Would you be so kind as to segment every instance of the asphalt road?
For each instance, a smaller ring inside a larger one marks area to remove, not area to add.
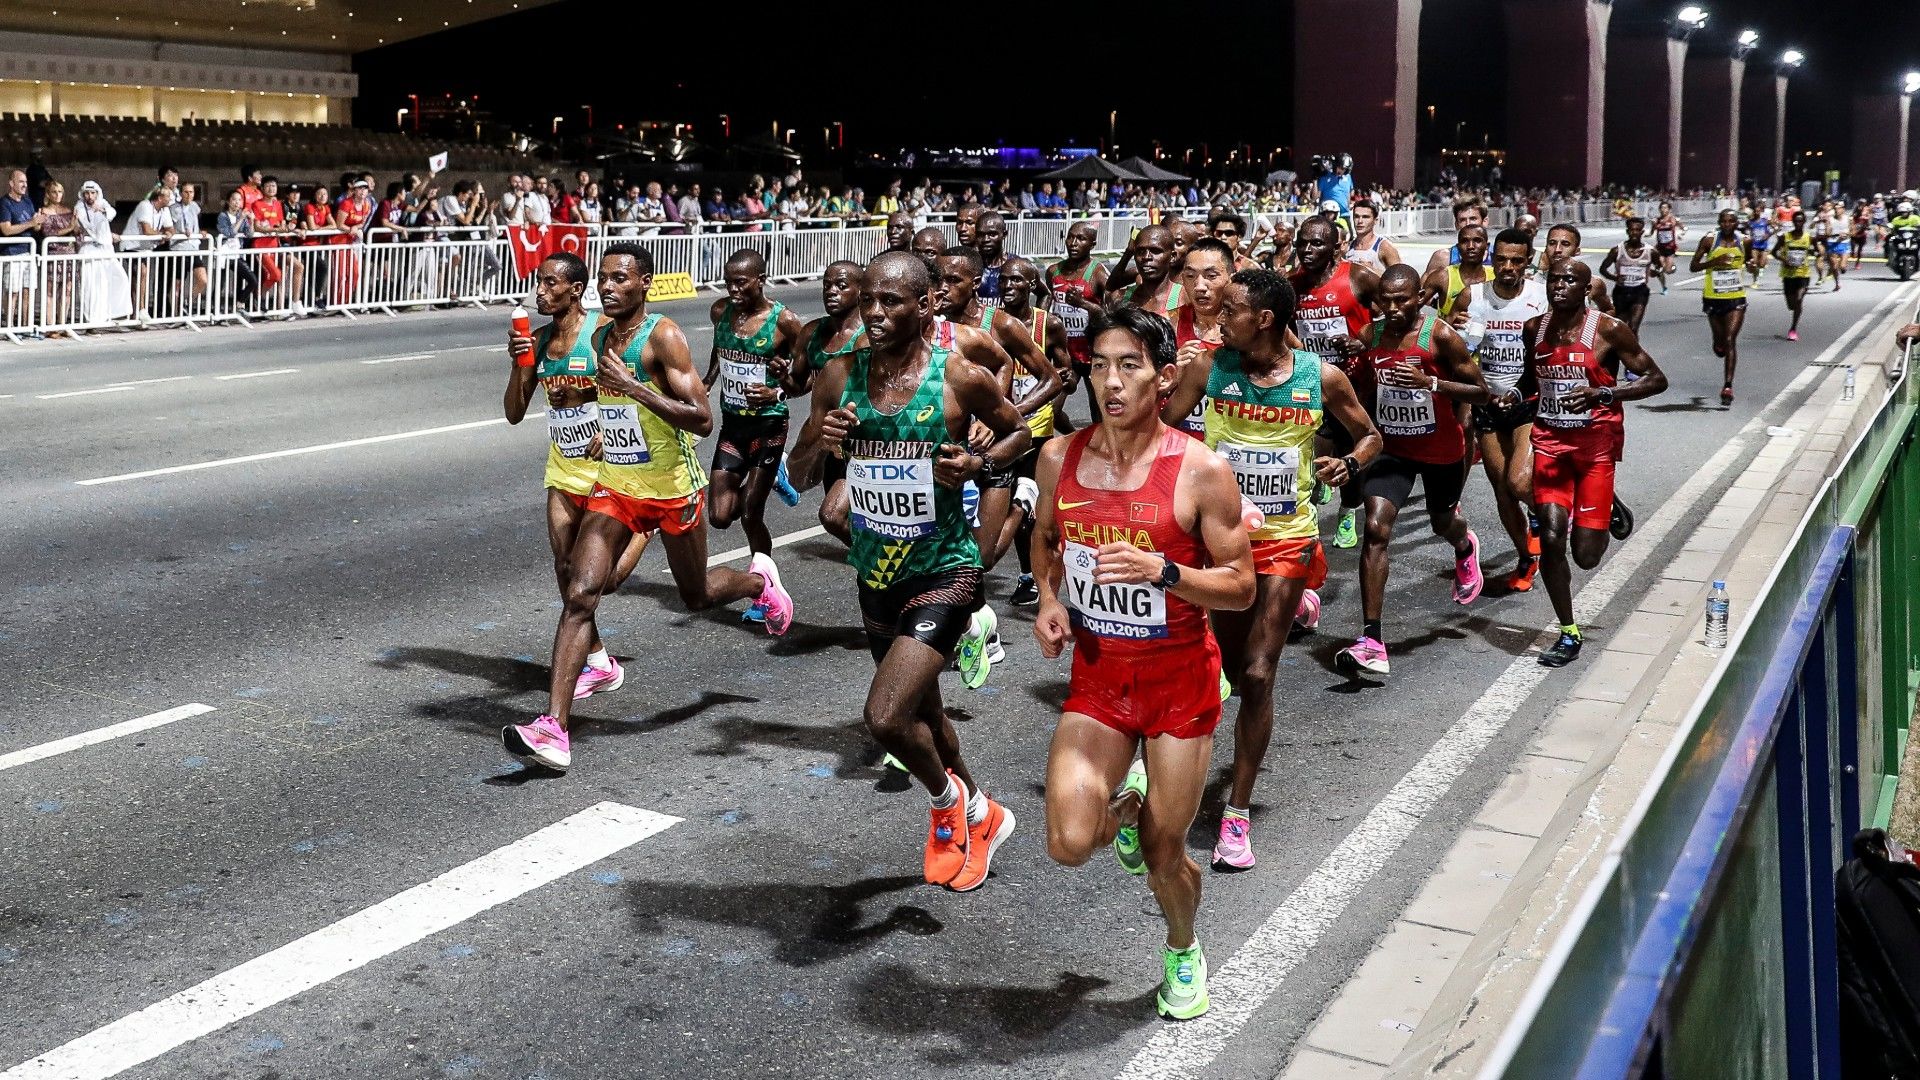
[[[0,696],[0,1070],[81,1039],[62,1071],[21,1068],[0,1077],[645,1076],[1116,1076],[1163,1026],[1151,1009],[1162,927],[1144,885],[1101,856],[1079,871],[1057,868],[1044,854],[1041,776],[1067,665],[1038,658],[1023,610],[1000,607],[1010,659],[977,694],[945,681],[973,770],[1021,819],[986,888],[961,896],[918,883],[924,797],[882,792],[858,713],[871,668],[860,639],[853,583],[829,538],[804,538],[778,551],[799,620],[781,641],[738,623],[738,611],[684,614],[655,551],[600,620],[629,684],[579,707],[574,771],[557,780],[524,772],[500,751],[498,727],[541,712],[556,602],[540,506],[543,431],[501,423],[503,310],[313,321],[248,330],[114,334],[0,351],[0,416],[9,465],[0,476]],[[1217,972],[1551,621],[1544,595],[1488,596],[1466,610],[1447,601],[1450,561],[1416,509],[1403,515],[1386,615],[1392,679],[1357,685],[1334,673],[1330,657],[1358,627],[1356,552],[1334,552],[1324,628],[1285,653],[1277,730],[1256,801],[1256,872],[1206,878],[1200,931]],[[1664,398],[1631,407],[1622,488],[1644,521],[1814,358],[1894,287],[1875,266],[1836,293],[1816,293],[1796,345],[1776,288],[1753,300],[1738,404],[1723,411],[1696,283],[1655,298],[1644,336],[1675,384]],[[1424,816],[1405,821],[1401,844],[1198,1074],[1267,1078],[1429,870],[1581,668],[1546,679]],[[19,752],[194,703],[212,710],[33,761]],[[1479,478],[1466,498],[1496,576],[1512,565]],[[96,484],[81,481],[336,443],[331,449]],[[776,537],[814,526],[818,496],[771,514]],[[1204,862],[1225,778],[1213,785],[1191,843]],[[1591,624],[1602,641],[1641,589],[1636,585]],[[689,328],[704,323],[704,301],[664,307]],[[1653,551],[1647,579],[1679,548],[1684,526]],[[776,293],[811,314],[818,298],[810,286]],[[716,554],[744,545],[737,531],[711,537]],[[998,599],[1012,586],[1011,560],[992,581]]]

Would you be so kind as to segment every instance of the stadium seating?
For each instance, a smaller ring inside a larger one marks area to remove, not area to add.
[[[155,167],[163,163],[225,175],[250,162],[266,167],[311,169],[321,174],[355,168],[382,170],[418,169],[430,154],[458,145],[461,173],[505,171],[538,166],[538,159],[501,147],[449,143],[440,139],[418,139],[406,132],[371,132],[333,125],[190,119],[175,127],[138,117],[53,116],[0,112],[0,161],[25,162],[32,147],[42,148],[42,161],[49,166],[89,164],[128,167]]]

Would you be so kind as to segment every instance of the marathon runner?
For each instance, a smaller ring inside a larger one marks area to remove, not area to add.
[[[1577,226],[1566,222],[1549,227],[1541,266],[1543,270],[1554,261],[1564,258],[1577,259],[1581,253],[1581,233]],[[1614,314],[1614,305],[1604,282],[1597,277],[1591,281],[1589,304],[1606,314]]]
[[[1453,250],[1458,253],[1458,260],[1429,270],[1423,278],[1422,286],[1426,302],[1459,326],[1462,299],[1470,286],[1490,280],[1494,276],[1487,262],[1490,255],[1489,234],[1485,226],[1478,224],[1469,224],[1459,229]]]
[[[914,228],[914,217],[905,211],[896,210],[888,215],[886,221],[886,241],[884,251],[910,251]]]
[[[1798,326],[1802,316],[1805,298],[1811,284],[1812,268],[1816,253],[1815,239],[1807,231],[1807,219],[1804,211],[1796,210],[1791,215],[1791,227],[1779,233],[1774,242],[1774,251],[1779,259],[1780,273],[1785,301],[1792,315],[1792,323],[1787,335],[1789,341],[1798,341]]]
[[[1760,274],[1766,262],[1774,227],[1771,214],[1763,207],[1754,212],[1747,222],[1750,249],[1752,254],[1747,270],[1752,283],[1757,286]],[[1633,327],[1637,334],[1638,324]]]
[[[1655,271],[1655,252],[1645,241],[1645,220],[1637,216],[1627,218],[1625,240],[1608,251],[1598,269],[1599,277],[1613,283],[1612,300],[1613,312],[1624,320],[1637,334],[1650,300],[1649,276]]]
[[[1091,256],[1098,241],[1098,228],[1092,221],[1083,220],[1070,225],[1065,237],[1066,257],[1046,270],[1046,283],[1052,298],[1051,309],[1059,316],[1066,331],[1066,344],[1072,359],[1072,372],[1077,379],[1085,380],[1089,370],[1089,350],[1086,332],[1090,315],[1101,310],[1099,299],[1106,291],[1107,268]],[[1090,415],[1098,415],[1094,390],[1089,384],[1086,388]]]
[[[840,405],[810,412],[793,455],[793,471],[804,488],[819,482],[827,455],[846,457],[854,530],[848,562],[855,568],[868,645],[877,667],[863,711],[869,731],[927,789],[933,806],[924,860],[925,881],[967,892],[985,883],[994,853],[1014,829],[1015,815],[983,793],[961,757],[958,736],[942,705],[938,679],[968,625],[982,586],[979,554],[962,505],[960,487],[970,478],[1008,471],[1030,443],[1027,428],[974,347],[985,338],[961,335],[956,324],[932,318],[932,282],[920,259],[889,251],[867,266],[863,307],[869,346],[830,361],[818,376],[815,399]],[[977,418],[996,436],[984,455],[968,450],[966,436]]]
[[[1242,215],[1224,210],[1216,210],[1210,216],[1207,227],[1209,236],[1228,245],[1234,270],[1254,268],[1261,264],[1243,251],[1248,228],[1246,219]]]
[[[1485,203],[1476,195],[1467,195],[1456,199],[1451,206],[1457,235],[1470,226],[1476,226],[1484,231],[1487,225]],[[1436,251],[1430,258],[1424,275],[1432,275],[1450,265],[1458,265],[1464,261],[1463,247],[1457,243],[1450,250]]]
[[[1303,590],[1323,585],[1327,570],[1311,493],[1315,481],[1340,488],[1356,477],[1379,454],[1381,439],[1341,369],[1312,352],[1287,346],[1288,326],[1294,322],[1295,295],[1286,278],[1267,270],[1238,271],[1224,290],[1219,327],[1224,346],[1211,353],[1205,440],[1233,469],[1241,491],[1263,518],[1251,532],[1258,593],[1251,610],[1216,613],[1215,621],[1228,675],[1242,700],[1236,720],[1232,780],[1212,862],[1217,872],[1245,871],[1256,864],[1249,835],[1253,788],[1272,733],[1274,684],[1279,656],[1302,604]],[[1354,447],[1345,457],[1315,456],[1313,448],[1325,414],[1331,414],[1351,438]],[[1332,250],[1330,224],[1311,229],[1313,246]]]
[[[1013,398],[1015,374],[1023,372],[1035,379],[1033,391],[1013,403],[1024,420],[1056,399],[1064,382],[1025,325],[995,305],[981,301],[976,292],[981,268],[976,250],[955,245],[937,260],[932,304],[935,316],[979,333],[987,342],[968,346],[968,355],[977,357],[999,381],[1003,395]],[[1011,470],[991,470],[978,482],[976,540],[982,573],[991,571],[1005,549],[996,545],[1012,509],[1017,479]],[[994,610],[987,604],[984,586],[979,592],[979,606],[968,633],[960,644],[958,661],[965,685],[975,690],[986,682],[992,665],[1004,659]],[[985,453],[995,434],[983,423],[970,430],[969,443],[976,452]]]
[[[995,551],[982,559],[984,567],[996,564],[1010,546],[1015,548],[1021,570],[1009,602],[1017,606],[1033,606],[1040,598],[1031,563],[1031,545],[1038,489],[1035,478],[1038,455],[1055,434],[1057,420],[1066,405],[1072,360],[1062,320],[1046,307],[1034,303],[1034,298],[1042,293],[1042,275],[1037,266],[1025,259],[1013,258],[1004,267],[1002,311],[1027,328],[1037,348],[1048,358],[1062,382],[1056,397],[1026,416],[1033,447],[1016,462],[1013,502],[1022,512],[1008,515],[997,536],[989,536]],[[1017,405],[1038,390],[1039,379],[1023,370],[1015,371],[1010,397]]]
[[[1714,355],[1723,358],[1724,384],[1719,396],[1723,406],[1730,406],[1734,399],[1733,386],[1738,359],[1738,337],[1743,326],[1747,303],[1744,276],[1745,261],[1750,255],[1747,238],[1738,229],[1734,210],[1726,209],[1719,212],[1717,231],[1702,237],[1690,265],[1691,272],[1703,273],[1703,306],[1712,330]]]
[[[1379,210],[1370,199],[1354,200],[1351,209],[1354,233],[1351,244],[1344,256],[1347,260],[1359,263],[1377,274],[1383,273],[1386,268],[1403,262],[1397,247],[1377,234]]]
[[[1378,276],[1364,267],[1340,258],[1341,243],[1338,231],[1330,220],[1318,216],[1302,221],[1295,234],[1296,269],[1289,281],[1297,300],[1293,325],[1302,349],[1334,362],[1347,372],[1365,350],[1364,341],[1374,318],[1370,306],[1378,292]],[[1340,516],[1333,547],[1352,548],[1359,544],[1358,513],[1363,500],[1357,481],[1340,489]],[[1315,448],[1321,456],[1345,454],[1352,449],[1345,439],[1347,428],[1329,418],[1324,443]]]
[[[1543,576],[1560,630],[1558,640],[1538,657],[1543,666],[1560,667],[1578,658],[1583,638],[1574,616],[1568,556],[1570,530],[1572,561],[1583,569],[1595,568],[1608,546],[1616,467],[1624,448],[1624,415],[1619,402],[1651,397],[1667,390],[1667,378],[1623,321],[1591,309],[1585,302],[1592,271],[1583,263],[1561,259],[1550,266],[1547,277],[1550,311],[1526,324],[1527,351],[1520,389],[1539,402],[1533,441],[1533,498],[1541,519]],[[1632,382],[1618,382],[1623,369],[1637,376]],[[1722,231],[1733,213],[1730,209],[1722,217]]]
[[[982,264],[978,292],[981,299],[991,303],[998,302],[1001,297],[1001,276],[1006,263],[1017,256],[1011,255],[1004,250],[1006,227],[1004,219],[998,212],[987,210],[979,215],[975,233],[976,245]]]
[[[1420,275],[1409,265],[1393,265],[1381,277],[1375,303],[1382,315],[1370,328],[1368,351],[1355,367],[1354,390],[1368,407],[1384,446],[1361,479],[1366,516],[1361,564],[1362,632],[1354,643],[1335,654],[1336,665],[1349,676],[1390,673],[1382,620],[1389,565],[1388,548],[1399,513],[1418,481],[1423,486],[1432,532],[1453,547],[1456,561],[1452,600],[1464,607],[1479,597],[1483,587],[1478,540],[1459,505],[1466,478],[1466,438],[1455,403],[1485,404],[1489,390],[1459,333],[1436,315],[1423,312]]]
[[[561,596],[565,598],[570,553],[596,479],[601,448],[595,385],[596,363],[591,339],[600,315],[581,306],[589,276],[585,264],[572,253],[560,253],[545,259],[536,272],[534,291],[537,311],[551,321],[525,337],[509,335],[509,354],[516,359],[533,350],[537,360],[528,366],[512,365],[503,404],[507,423],[517,425],[524,419],[536,388],[545,389],[550,444],[545,473],[547,527]],[[622,687],[625,669],[608,654],[595,622],[589,620],[590,648],[574,691],[575,700]],[[631,575],[652,534],[638,534],[629,541],[614,567],[608,588],[614,592]]]
[[[911,252],[921,258],[931,274],[934,263],[945,251],[949,244],[947,237],[939,228],[928,227],[915,233],[911,242]]]
[[[1225,289],[1236,272],[1231,248],[1221,240],[1207,237],[1190,248],[1183,280],[1191,301],[1178,310],[1174,323],[1177,364],[1180,370],[1175,387],[1166,404],[1171,410],[1176,399],[1186,408],[1180,413],[1168,413],[1166,421],[1196,438],[1205,438],[1206,387],[1212,367],[1206,356],[1221,345],[1219,319]],[[1314,616],[1310,623],[1317,623],[1318,602],[1316,596],[1307,603]]]
[[[1840,291],[1847,257],[1851,252],[1851,224],[1843,205],[1829,202],[1823,210],[1826,226],[1825,235],[1826,241],[1822,261],[1823,268],[1832,275],[1834,292]]]
[[[1662,200],[1658,206],[1658,212],[1653,223],[1655,246],[1661,265],[1662,295],[1667,293],[1666,283],[1673,273],[1680,240],[1685,234],[1685,227],[1673,213],[1670,201]]]
[[[1222,661],[1205,612],[1247,607],[1257,595],[1249,544],[1237,512],[1239,489],[1225,462],[1159,420],[1159,403],[1177,379],[1171,330],[1164,318],[1132,307],[1099,315],[1094,325],[1093,364],[1101,404],[1092,427],[1051,443],[1041,455],[1039,517],[1034,546],[1041,596],[1034,631],[1043,656],[1056,659],[1071,640],[1073,659],[1067,699],[1049,751],[1045,788],[1048,852],[1061,865],[1081,866],[1110,841],[1124,870],[1144,875],[1168,925],[1155,1011],[1169,1019],[1192,1019],[1208,1011],[1207,964],[1195,929],[1202,877],[1185,846],[1208,776],[1213,734],[1223,708],[1216,688]]]
[[[711,467],[710,515],[713,528],[724,530],[739,520],[751,551],[770,557],[772,545],[764,514],[767,497],[777,486],[788,505],[797,505],[798,497],[784,477],[783,457],[788,434],[789,410],[780,386],[792,369],[791,359],[802,339],[803,321],[783,304],[765,297],[765,261],[759,251],[749,248],[732,254],[723,267],[727,296],[712,303],[713,342],[704,381],[709,391],[718,384],[722,415]],[[749,610],[748,619],[758,622],[760,613]]]
[[[1152,225],[1139,231],[1132,246],[1133,262],[1136,268],[1132,285],[1117,286],[1118,270],[1108,278],[1109,298],[1117,296],[1122,303],[1140,307],[1169,318],[1185,302],[1174,269],[1175,252],[1173,234],[1166,226]]]
[[[985,212],[985,208],[978,204],[967,204],[959,208],[954,216],[955,235],[959,246],[977,247],[977,228],[980,217]]]
[[[800,338],[807,364],[792,366],[785,388],[791,398],[809,394],[817,374],[835,357],[847,355],[864,346],[864,321],[861,314],[863,268],[857,263],[842,259],[828,265],[822,276],[822,304],[825,314],[804,325]],[[823,478],[824,492],[818,520],[828,532],[845,543],[851,542],[844,462],[841,458],[828,458]]]
[[[1532,263],[1531,239],[1524,232],[1511,228],[1502,230],[1493,243],[1493,280],[1469,286],[1454,322],[1474,352],[1492,400],[1472,407],[1471,417],[1484,472],[1494,493],[1498,515],[1516,550],[1516,570],[1503,581],[1509,592],[1530,591],[1538,568],[1539,542],[1537,522],[1530,515],[1532,465],[1530,439],[1536,404],[1518,390],[1525,361],[1524,329],[1529,320],[1548,311],[1545,286],[1526,274]]]
[[[691,612],[754,597],[765,608],[768,633],[784,636],[791,623],[794,608],[770,556],[755,552],[747,572],[708,565],[707,536],[702,520],[706,481],[696,458],[696,440],[713,430],[708,397],[693,366],[683,332],[670,318],[646,312],[646,296],[654,275],[651,254],[636,242],[615,242],[604,251],[597,279],[604,321],[595,329],[596,379],[603,457],[568,562],[564,607],[555,637],[548,713],[527,724],[506,726],[501,735],[508,751],[523,761],[563,772],[570,766],[569,712],[590,647],[595,610],[632,536],[659,529],[680,597]]]

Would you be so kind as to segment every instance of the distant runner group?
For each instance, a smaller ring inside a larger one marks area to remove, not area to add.
[[[1560,633],[1538,660],[1556,668],[1579,657],[1570,568],[1590,569],[1633,522],[1614,485],[1625,442],[1623,403],[1663,392],[1667,379],[1636,338],[1652,281],[1672,272],[1678,220],[1635,221],[1594,273],[1580,258],[1580,230],[1525,221],[1489,236],[1483,206],[1457,205],[1458,243],[1419,270],[1373,233],[1374,208],[1305,219],[1257,261],[1246,221],[1231,213],[1141,228],[1116,264],[1097,261],[1092,222],[1066,229],[1065,257],[1045,267],[1006,251],[1007,223],[992,211],[963,214],[950,238],[895,214],[872,261],[824,267],[820,316],[807,322],[767,294],[763,256],[745,248],[728,259],[704,374],[678,324],[647,308],[653,256],[638,242],[606,246],[595,274],[573,254],[541,263],[533,294],[546,325],[511,337],[505,416],[520,423],[538,390],[546,392],[548,528],[561,603],[546,712],[502,731],[507,751],[528,764],[563,772],[572,764],[568,717],[575,702],[625,682],[594,621],[657,533],[683,605],[695,612],[747,600],[746,618],[781,636],[795,619],[765,520],[766,499],[823,488],[819,522],[846,546],[874,671],[863,714],[896,789],[916,781],[930,796],[924,879],[962,893],[982,887],[1016,817],[968,766],[938,683],[951,664],[976,689],[1004,656],[986,576],[1010,549],[1020,564],[1008,601],[1036,607],[1034,634],[1043,657],[1073,650],[1069,688],[1046,768],[1046,840],[1053,859],[1078,866],[1109,844],[1128,873],[1144,874],[1168,922],[1157,1011],[1180,1020],[1208,1010],[1207,969],[1196,928],[1202,874],[1186,850],[1226,700],[1237,693],[1231,779],[1211,861],[1220,873],[1253,870],[1252,796],[1273,731],[1279,660],[1290,635],[1319,625],[1326,568],[1319,504],[1339,499],[1334,543],[1361,547],[1358,631],[1335,663],[1356,680],[1389,676],[1385,598],[1398,514],[1420,486],[1432,531],[1452,549],[1451,603],[1471,606],[1486,589],[1480,540],[1459,504],[1477,458],[1516,558],[1500,589],[1523,592],[1543,577]],[[1729,210],[1694,256],[1730,388],[1755,239]],[[708,530],[740,523],[752,556],[745,570],[708,565]],[[1067,406],[1082,393],[1092,420],[1075,431]],[[1771,250],[1799,252],[1800,215]],[[789,401],[811,402],[790,447]],[[600,311],[582,305],[594,278]],[[710,463],[696,449],[717,434]]]

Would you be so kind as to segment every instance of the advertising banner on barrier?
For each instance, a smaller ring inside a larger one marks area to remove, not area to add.
[[[694,298],[697,293],[691,274],[683,272],[657,274],[653,277],[647,297],[649,303]]]

